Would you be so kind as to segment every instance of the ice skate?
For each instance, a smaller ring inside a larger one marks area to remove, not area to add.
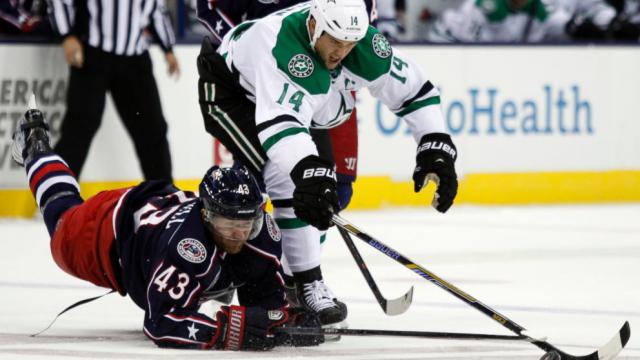
[[[296,284],[296,288],[297,298],[301,306],[309,310],[317,313],[322,325],[326,325],[339,323],[345,320],[347,316],[347,306],[343,303],[339,301],[329,288],[325,284],[319,267],[300,273],[295,273],[294,276]]]
[[[28,105],[28,109],[18,123],[16,130],[13,135],[13,140],[11,148],[12,156],[15,162],[22,166],[36,155],[50,153],[52,152],[49,136],[49,127],[45,120],[41,111],[37,108],[35,96],[32,94]]]

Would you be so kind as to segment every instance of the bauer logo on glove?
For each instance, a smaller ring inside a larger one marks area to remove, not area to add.
[[[331,219],[334,212],[340,208],[337,190],[337,185],[334,164],[315,155],[309,155],[298,162],[291,172],[291,178],[295,186],[292,203],[296,217],[305,222],[321,230],[327,230],[332,224]]]
[[[442,141],[428,141],[424,143],[421,143],[417,150],[417,153],[421,153],[423,151],[430,150],[440,150],[450,155],[453,160],[455,161],[457,153],[455,147],[448,144]],[[440,159],[441,161],[445,160]]]
[[[332,179],[336,180],[336,177],[335,173],[332,169],[328,168],[321,167],[319,168],[315,168],[305,169],[303,173],[303,179],[306,179],[314,177],[328,177]]]
[[[432,202],[432,206],[440,212],[446,212],[452,205],[457,193],[458,183],[454,165],[457,155],[457,150],[448,134],[440,133],[431,133],[423,136],[417,149],[416,161],[416,165],[413,176],[414,184],[414,192],[419,192],[429,181],[433,181],[437,187],[436,193]]]

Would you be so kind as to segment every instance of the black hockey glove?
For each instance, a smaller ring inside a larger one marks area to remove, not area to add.
[[[432,206],[442,213],[446,212],[451,206],[457,193],[458,183],[454,165],[457,156],[457,152],[456,148],[448,134],[440,133],[431,133],[423,136],[417,149],[416,162],[416,167],[413,174],[414,190],[417,194],[429,180],[435,181],[437,188],[432,204]]]
[[[269,350],[276,346],[277,344],[275,335],[271,332],[272,328],[279,326],[289,321],[289,316],[287,310],[283,309],[277,310],[266,310],[259,307],[248,307],[234,305],[230,306],[222,306],[215,316],[218,324],[215,343],[215,348],[226,350],[247,350],[262,351]]]
[[[266,310],[259,307],[248,307],[234,305],[230,306],[222,306],[216,315],[218,326],[215,343],[216,348],[226,350],[243,350],[264,351],[269,350],[276,346],[309,346],[318,345],[324,341],[324,336],[318,335],[290,335],[282,333],[273,333],[276,327],[302,326],[307,327],[320,327],[320,322],[316,315],[299,309],[290,309]]]
[[[317,314],[306,310],[300,307],[287,309],[289,320],[279,328],[293,328],[297,327],[321,329],[321,323]],[[278,346],[293,346],[297,347],[304,346],[316,346],[325,342],[324,335],[291,335],[284,333],[278,333],[276,340]]]
[[[310,155],[299,161],[293,169],[290,175],[295,185],[292,204],[296,217],[321,230],[326,230],[332,225],[331,220],[333,213],[339,211],[339,201],[337,193],[336,175],[331,163],[314,155]]]

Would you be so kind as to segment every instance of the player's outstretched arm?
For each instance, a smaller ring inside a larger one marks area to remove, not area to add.
[[[451,206],[457,193],[458,184],[454,164],[457,157],[457,150],[451,138],[446,132],[445,122],[440,105],[441,101],[438,89],[422,72],[420,68],[401,52],[394,49],[388,52],[392,60],[388,71],[372,82],[369,87],[372,94],[388,106],[397,116],[402,117],[411,130],[415,139],[418,143],[416,159],[416,166],[413,176],[415,192],[419,192],[428,181],[434,181],[438,187],[432,205],[440,212],[446,212]],[[379,48],[386,48],[385,40],[381,38]]]

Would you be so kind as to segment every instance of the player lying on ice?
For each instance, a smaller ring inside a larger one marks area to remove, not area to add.
[[[307,346],[322,343],[325,339],[320,336],[292,336],[273,333],[274,327],[291,326],[320,326],[315,314],[286,306],[281,264],[281,233],[274,221],[263,209],[263,199],[256,181],[245,168],[219,168],[215,166],[208,170],[199,187],[200,195],[178,189],[170,183],[161,181],[147,181],[130,188],[104,191],[84,201],[80,196],[77,180],[63,160],[51,150],[46,122],[32,97],[28,110],[20,121],[12,145],[12,154],[15,161],[26,168],[28,181],[51,237],[51,249],[54,260],[67,273],[102,287],[114,289],[123,296],[127,294],[145,312],[143,329],[146,336],[162,347],[238,350],[267,350],[280,345]],[[236,289],[240,305],[222,306],[213,319],[197,311],[204,301],[214,299],[231,299]]]

